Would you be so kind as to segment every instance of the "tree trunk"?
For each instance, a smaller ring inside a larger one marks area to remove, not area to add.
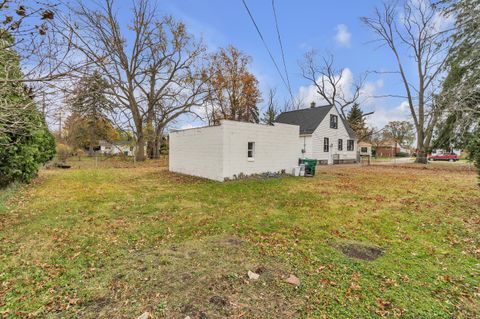
[[[161,140],[161,136],[157,135],[156,134],[155,140],[152,151],[152,157],[150,158],[156,159],[160,158],[160,154]]]
[[[88,151],[89,155],[89,156],[93,156],[94,151],[93,150],[93,144],[91,141],[89,147],[89,153]]]
[[[152,152],[151,157],[152,159],[156,159],[160,158],[161,153],[161,149],[162,135],[164,125],[160,123],[158,123],[155,130],[154,135],[154,139],[152,145]]]
[[[90,135],[89,152],[89,156],[93,156],[94,154],[95,134],[96,136],[96,123],[95,118],[93,124],[90,128]]]
[[[145,140],[143,134],[140,133],[137,138],[137,147],[135,157],[136,161],[145,161]]]
[[[147,157],[150,159],[156,158],[154,157],[155,151],[155,145],[154,141],[153,141],[149,138],[148,137],[147,144]]]
[[[146,141],[147,147],[147,154],[148,158],[152,159],[153,157],[155,145],[155,141],[153,125],[153,120],[150,114],[147,118],[146,129],[146,134],[147,134],[146,138],[147,142]]]
[[[415,162],[418,163],[423,164],[427,164],[427,159],[425,146],[423,140],[423,136],[419,136],[423,134],[418,134],[417,149],[417,154]]]

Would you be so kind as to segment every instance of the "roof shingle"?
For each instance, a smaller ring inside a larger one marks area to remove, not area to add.
[[[284,112],[277,116],[275,122],[287,124],[298,125],[300,126],[300,134],[312,134],[325,117],[328,114],[332,107],[331,105],[321,106],[312,108],[308,108],[290,111]]]
[[[275,122],[296,125],[300,126],[300,134],[311,134],[315,131],[318,126],[324,119],[333,107],[332,105],[327,105],[323,106],[302,109],[284,112],[277,116]],[[341,119],[350,137],[351,138],[355,138],[355,134],[346,121],[340,116]]]

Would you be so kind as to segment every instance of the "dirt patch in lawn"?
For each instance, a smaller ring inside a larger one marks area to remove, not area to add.
[[[258,256],[252,253],[248,242],[236,237],[216,237],[205,240],[198,240],[176,244],[173,250],[171,246],[155,249],[151,248],[133,252],[127,256],[123,256],[108,267],[112,274],[107,286],[95,296],[81,303],[78,310],[82,318],[134,318],[147,311],[155,318],[215,318],[296,318],[303,302],[298,297],[298,291],[283,280],[291,273],[287,266],[269,257]],[[250,280],[247,274],[249,270],[261,274],[258,280]]]
[[[332,245],[333,247],[341,252],[345,255],[351,258],[359,259],[363,260],[372,261],[380,257],[384,254],[384,250],[380,247],[359,242],[343,242],[341,243],[336,243]]]

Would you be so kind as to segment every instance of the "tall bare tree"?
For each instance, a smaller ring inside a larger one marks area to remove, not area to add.
[[[438,90],[448,51],[448,33],[439,26],[439,13],[428,0],[422,1],[404,0],[402,10],[397,10],[397,2],[385,3],[381,6],[376,8],[372,17],[361,17],[362,22],[375,33],[381,43],[389,48],[398,68],[397,72],[403,83],[405,95],[416,131],[417,145],[417,162],[426,163],[427,159],[426,154],[430,147],[435,126],[442,112],[434,97]],[[406,64],[414,63],[416,71],[411,77],[406,70]]]
[[[352,92],[347,92],[344,87],[345,73],[345,69],[336,69],[333,55],[326,55],[318,58],[316,51],[310,51],[305,54],[304,62],[301,67],[303,77],[312,83],[320,97],[328,104],[336,106],[345,120],[349,108],[359,101],[366,77],[367,76],[363,75],[352,83]],[[370,112],[364,116],[371,114]]]
[[[185,25],[168,16],[161,18],[157,16],[157,11],[154,0],[132,0],[132,8],[130,12],[131,21],[127,28],[121,27],[115,6],[120,1],[108,0],[98,1],[96,8],[79,1],[74,9],[75,24],[65,17],[61,17],[66,31],[58,30],[68,36],[68,30],[73,34],[72,46],[88,60],[93,62],[109,84],[106,92],[116,105],[115,119],[134,132],[137,146],[136,159],[141,162],[146,158],[145,147],[147,140],[151,150],[156,148],[156,133],[171,120],[189,111],[194,106],[201,103],[201,96],[203,84],[201,72],[197,72],[195,66],[200,63],[205,50],[203,45],[192,37],[186,30]],[[150,152],[155,156],[155,151]]]

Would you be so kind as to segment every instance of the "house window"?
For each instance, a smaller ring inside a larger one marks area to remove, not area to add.
[[[329,152],[329,138],[324,138],[324,152]]]
[[[248,160],[252,160],[254,159],[255,151],[255,142],[248,142],[248,149],[247,154]]]
[[[338,142],[338,151],[343,151],[343,139],[339,139]]]
[[[347,151],[354,151],[354,140],[347,140]]]
[[[366,147],[361,147],[361,153],[368,153],[368,148]]]
[[[338,116],[336,115],[331,114],[330,117],[330,128],[332,128],[337,129],[338,127]]]

